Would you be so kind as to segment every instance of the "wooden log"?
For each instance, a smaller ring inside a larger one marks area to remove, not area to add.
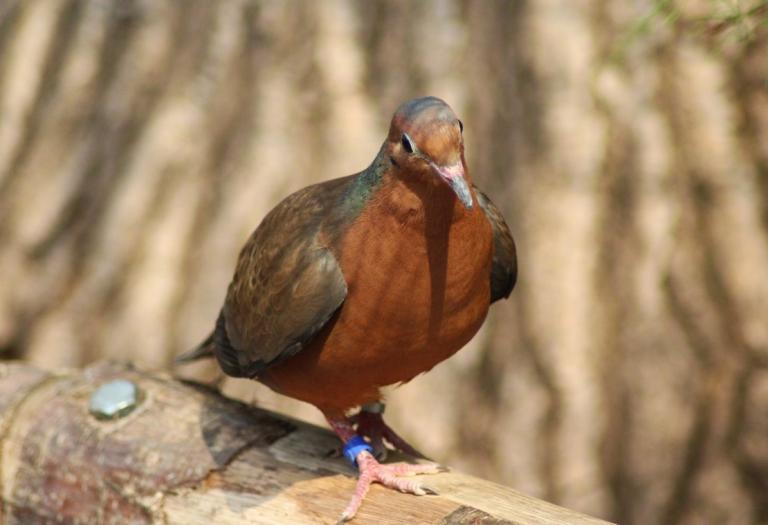
[[[339,443],[329,431],[231,400],[203,386],[178,381],[166,375],[150,374],[121,365],[102,362],[81,372],[51,374],[21,363],[0,364],[0,519],[7,524],[63,523],[72,524],[262,524],[335,523],[354,487],[355,473],[343,460],[329,454]],[[596,525],[604,522],[518,493],[508,488],[454,471],[431,476],[429,482],[441,495],[416,497],[374,486],[354,523],[361,525],[413,523],[452,524],[567,524]],[[119,419],[101,420],[89,413],[89,400],[96,387],[118,378],[127,379],[139,387],[140,399],[135,409]]]

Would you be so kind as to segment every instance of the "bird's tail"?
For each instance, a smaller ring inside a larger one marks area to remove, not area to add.
[[[174,364],[183,364],[192,362],[201,359],[214,357],[214,332],[212,332],[204,341],[194,348],[177,356],[174,360]]]

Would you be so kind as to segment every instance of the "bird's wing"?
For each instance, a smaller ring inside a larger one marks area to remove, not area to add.
[[[254,377],[268,367],[295,355],[329,320],[345,300],[348,287],[335,257],[321,241],[319,235],[323,222],[338,204],[351,179],[344,177],[305,188],[289,196],[269,213],[251,236],[240,254],[234,277],[214,333],[215,352],[224,371],[230,375]]]
[[[517,263],[515,242],[503,217],[498,209],[488,197],[476,187],[474,187],[479,204],[492,226],[494,248],[491,275],[491,302],[508,297],[515,285],[517,277]]]

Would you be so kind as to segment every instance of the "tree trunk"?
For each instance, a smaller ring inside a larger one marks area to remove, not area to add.
[[[596,1],[322,1],[5,0],[0,7],[0,349],[7,358],[23,358],[43,367],[81,366],[103,357],[130,360],[145,369],[161,369],[212,329],[241,245],[266,212],[288,193],[310,183],[359,171],[374,157],[396,105],[413,96],[432,93],[447,100],[464,120],[468,161],[474,178],[502,209],[518,241],[521,274],[511,299],[494,307],[482,332],[458,356],[389,395],[389,421],[417,446],[440,461],[564,505],[626,524],[768,523],[768,103],[768,35],[747,16],[736,25],[707,23],[713,2]],[[319,422],[313,408],[278,397],[254,382],[227,380],[223,390],[249,401]],[[189,371],[196,378],[216,374],[213,363]]]

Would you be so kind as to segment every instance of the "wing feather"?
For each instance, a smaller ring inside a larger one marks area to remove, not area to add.
[[[508,226],[500,212],[491,200],[481,191],[476,186],[475,189],[480,206],[491,224],[493,233],[494,250],[491,274],[491,303],[509,296],[515,285],[517,278],[517,263],[515,243]]]
[[[266,216],[242,249],[214,335],[215,353],[224,371],[229,375],[253,377],[259,375],[263,370],[296,354],[331,318],[347,297],[347,284],[335,256],[321,241],[320,233],[325,219],[329,217],[351,181],[351,177],[344,177],[305,188],[287,197]]]

